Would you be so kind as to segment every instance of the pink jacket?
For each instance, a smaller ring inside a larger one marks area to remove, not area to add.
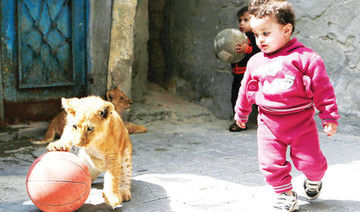
[[[235,108],[235,120],[239,122],[247,122],[251,109],[251,105],[256,103],[263,112],[279,115],[289,114],[297,112],[313,106],[314,105],[319,111],[319,116],[323,121],[323,125],[327,122],[338,123],[337,121],[340,117],[338,113],[334,89],[326,72],[324,63],[321,57],[311,49],[307,48],[294,37],[292,40],[277,52],[270,54],[266,54],[262,52],[255,55],[249,60],[245,74],[241,86]]]

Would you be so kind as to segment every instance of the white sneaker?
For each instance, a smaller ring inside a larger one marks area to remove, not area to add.
[[[306,179],[304,182],[304,188],[306,196],[309,200],[313,200],[317,198],[320,194],[322,187],[322,182],[320,181],[313,181]]]
[[[297,196],[296,192],[293,191],[293,195],[291,196],[285,193],[282,193],[278,195],[277,200],[274,206],[274,208],[278,211],[284,211],[291,212],[299,209],[298,201],[297,200]]]

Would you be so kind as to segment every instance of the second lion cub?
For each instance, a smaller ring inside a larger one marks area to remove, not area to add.
[[[50,151],[70,151],[73,145],[80,147],[79,150],[79,157],[87,166],[91,174],[92,180],[95,180],[101,172],[105,172],[104,179],[104,183],[103,196],[106,202],[113,207],[119,206],[124,201],[130,200],[131,196],[130,187],[131,189],[132,163],[132,144],[127,131],[120,116],[116,111],[113,104],[102,99],[99,97],[92,96],[79,99],[78,98],[62,99],[62,105],[67,113],[67,122],[60,140],[51,143],[46,147]]]
[[[64,128],[66,124],[66,112],[67,111],[63,110],[55,116],[50,123],[46,132],[45,136],[43,140],[31,141],[34,144],[41,144],[48,143],[54,141],[56,136],[61,136],[63,132]],[[107,100],[114,104],[116,110],[121,117],[123,111],[129,110],[133,101],[127,97],[120,89],[118,86],[114,89],[110,90],[106,93]],[[140,133],[146,133],[148,129],[147,130],[147,126],[139,125],[129,122],[124,122],[125,128],[128,130],[129,134]]]

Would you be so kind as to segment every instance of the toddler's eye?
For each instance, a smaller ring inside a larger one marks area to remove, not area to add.
[[[75,125],[73,125],[73,127],[76,131],[77,130],[77,126]]]
[[[269,32],[264,32],[263,35],[265,36],[267,36],[271,33]]]

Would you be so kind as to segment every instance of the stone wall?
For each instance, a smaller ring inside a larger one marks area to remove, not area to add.
[[[356,134],[360,134],[360,128],[359,124],[360,116],[360,98],[359,94],[360,86],[360,30],[359,26],[360,20],[360,15],[357,10],[360,6],[360,1],[356,0],[338,1],[340,0],[320,0],[316,1],[292,0],[293,5],[297,16],[297,26],[296,35],[306,46],[310,47],[320,54],[323,58],[329,75],[335,88],[339,110],[341,114],[340,124],[340,131]]]
[[[166,65],[163,83],[164,87],[175,93],[207,107],[211,111],[219,118],[226,119],[230,118],[232,114],[230,99],[230,90],[232,79],[229,65],[216,59],[213,50],[213,40],[218,32],[227,28],[237,28],[237,19],[236,14],[239,8],[246,5],[249,1],[211,0],[190,0],[186,2],[174,0],[167,0],[163,11],[164,23],[161,39]],[[345,132],[360,133],[358,125],[360,114],[360,98],[358,94],[360,73],[359,74],[360,62],[360,48],[359,36],[360,30],[357,23],[360,23],[360,16],[357,12],[360,5],[359,0],[349,0],[345,1],[335,0],[320,0],[316,1],[298,0],[291,0],[297,16],[297,20],[295,36],[307,46],[319,53],[323,58],[335,89],[338,100],[339,110],[342,116],[340,131]],[[150,69],[148,75],[153,74]]]

